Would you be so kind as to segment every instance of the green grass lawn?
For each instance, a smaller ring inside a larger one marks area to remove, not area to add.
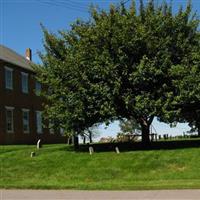
[[[159,189],[192,188],[200,188],[200,148],[195,148],[172,150],[161,150],[124,152],[119,154],[113,152],[97,153],[90,155],[87,153],[79,153],[71,151],[69,147],[60,144],[58,145],[44,145],[42,149],[36,150],[34,146],[23,145],[13,146],[0,146],[0,188],[21,188],[48,189],[52,188],[59,189],[97,189],[120,190],[125,189],[129,190],[136,189]],[[31,151],[36,151],[36,156],[37,157],[31,158],[30,156]]]

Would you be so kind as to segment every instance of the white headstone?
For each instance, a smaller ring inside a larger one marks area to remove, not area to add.
[[[37,143],[37,149],[41,148],[40,147],[40,144],[41,140],[39,139]]]
[[[31,157],[34,157],[35,156],[35,152],[31,152]]]
[[[120,152],[118,147],[115,147],[115,150],[118,155]]]
[[[94,152],[94,151],[93,147],[89,147],[89,152],[91,156]]]

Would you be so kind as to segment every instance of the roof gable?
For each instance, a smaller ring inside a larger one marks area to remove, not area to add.
[[[14,51],[13,50],[2,45],[0,45],[0,60],[6,61],[7,62],[18,66],[27,70],[34,71],[34,70],[31,65],[33,64],[32,62],[28,60],[24,57]]]

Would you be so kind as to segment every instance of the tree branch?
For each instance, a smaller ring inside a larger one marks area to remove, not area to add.
[[[154,118],[154,115],[151,115],[148,119],[147,121],[148,125],[149,126],[150,126]]]

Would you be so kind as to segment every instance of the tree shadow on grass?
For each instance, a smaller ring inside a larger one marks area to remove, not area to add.
[[[79,152],[84,152],[89,151],[89,147],[93,147],[94,151],[97,152],[101,152],[116,151],[116,147],[118,147],[119,151],[123,151],[121,152],[128,151],[147,150],[164,150],[175,149],[188,148],[200,147],[200,140],[182,140],[178,141],[164,141],[150,142],[149,144],[145,144],[141,142],[135,142],[129,143],[131,142],[121,143],[101,143],[82,145],[82,144],[75,150]],[[73,148],[72,151],[74,150]]]

